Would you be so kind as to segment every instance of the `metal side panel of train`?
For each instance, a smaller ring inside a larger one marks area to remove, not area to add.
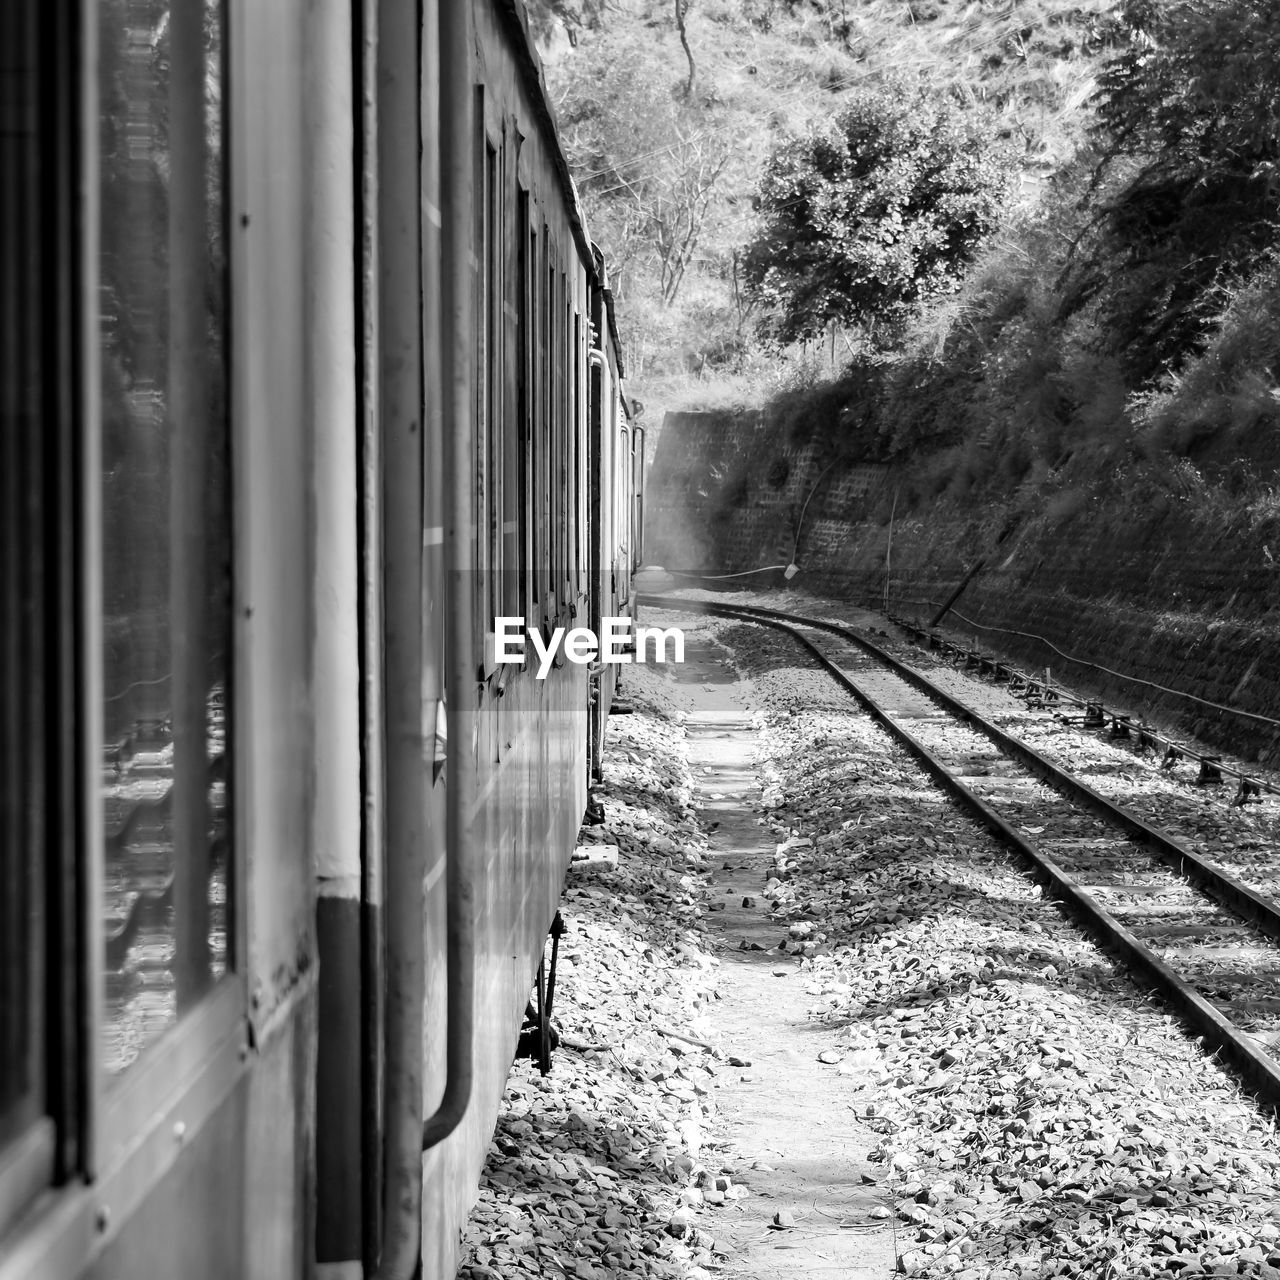
[[[475,620],[480,639],[476,825],[477,886],[476,1069],[473,1103],[457,1132],[426,1156],[423,1246],[425,1274],[450,1275],[456,1266],[456,1226],[473,1199],[525,1004],[587,796],[586,725],[588,694],[586,668],[560,659],[543,680],[536,677],[536,663],[498,664],[493,641],[495,619],[510,616],[543,633],[586,623],[588,596],[586,493],[589,250],[565,175],[533,64],[511,32],[517,17],[508,6],[476,5],[474,32],[474,290],[481,359],[476,363],[477,546]],[[429,1025],[429,1082],[443,1077],[445,1036],[438,1018],[447,1001],[434,999],[435,1022]],[[433,932],[429,972],[444,973],[441,932]]]
[[[519,0],[277,0],[16,0],[0,9],[0,519],[0,973],[0,1280],[404,1276],[449,1277],[602,741],[616,669],[497,662],[495,620],[515,616],[543,634],[630,614],[638,474],[608,283],[584,228]]]

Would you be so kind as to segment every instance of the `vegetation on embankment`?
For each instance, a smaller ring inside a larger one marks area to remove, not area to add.
[[[562,0],[542,3],[549,69],[592,224],[611,257],[630,344],[631,389],[649,402],[651,434],[664,407],[766,403],[778,445],[808,443],[824,455],[898,463],[904,507],[993,504],[1060,513],[1134,490],[1194,510],[1196,519],[1251,525],[1273,518],[1280,418],[1280,265],[1272,247],[1280,208],[1280,12],[1262,0],[1134,0],[1073,4],[1042,0],[875,0],[854,6],[835,0]],[[768,229],[768,190],[759,184],[770,152],[831,122],[861,93],[903,78],[917,91],[973,116],[1019,172],[1018,194],[954,279],[929,293],[887,334],[852,303],[848,319],[779,352],[778,299],[750,281],[750,251]]]
[[[1027,198],[1075,153],[1080,117],[1108,38],[1104,23],[1113,0],[679,0],[529,0],[528,8],[567,151],[593,235],[606,254],[619,307],[630,392],[646,402],[651,431],[660,425],[663,409],[759,402],[790,375],[793,360],[764,345],[756,329],[766,306],[747,286],[744,259],[764,220],[756,198],[769,156],[840,113],[858,93],[892,82],[967,112],[993,145],[1014,156]],[[838,359],[858,336],[833,334]]]
[[[1273,245],[1280,211],[1280,139],[1274,129],[1280,97],[1280,13],[1249,0],[1186,0],[1161,7],[1131,0],[1120,8],[1118,52],[1103,66],[1095,116],[1077,159],[1054,178],[1045,199],[1011,219],[977,256],[956,293],[918,310],[895,348],[859,354],[837,381],[774,399],[776,423],[838,453],[903,463],[908,503],[1017,497],[1027,510],[1137,486],[1193,505],[1195,517],[1247,525],[1273,521],[1279,504],[1273,485],[1280,455],[1280,260]]]

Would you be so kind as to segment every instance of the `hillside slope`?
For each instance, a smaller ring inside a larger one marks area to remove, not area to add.
[[[755,231],[754,197],[762,164],[773,148],[836,113],[852,90],[888,78],[924,86],[982,115],[991,133],[1019,156],[1027,198],[1072,159],[1093,85],[1111,0],[794,0],[532,0],[530,11],[566,144],[594,235],[612,262],[635,391],[684,371],[699,378],[766,366],[754,342],[752,304],[740,284],[740,253]],[[676,21],[683,13],[684,44]]]

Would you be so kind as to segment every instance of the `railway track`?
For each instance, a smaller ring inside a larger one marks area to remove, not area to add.
[[[1265,1104],[1280,1108],[1280,1000],[1275,993],[1280,971],[1280,908],[1191,846],[1102,795],[857,632],[838,623],[756,607],[667,596],[639,598],[642,605],[710,614],[768,626],[791,637],[883,726],[971,815],[1028,863],[1046,888],[1139,977],[1152,985],[1210,1052],[1217,1052]]]

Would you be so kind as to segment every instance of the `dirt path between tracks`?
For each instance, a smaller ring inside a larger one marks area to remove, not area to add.
[[[757,742],[749,684],[741,682],[722,648],[691,641],[684,664],[674,669],[675,679],[693,705],[687,720],[688,758],[699,784],[695,804],[709,841],[711,928],[721,962],[720,998],[705,1011],[718,1042],[738,1047],[734,1056],[750,1065],[720,1067],[717,1095],[720,1135],[733,1144],[725,1164],[735,1182],[749,1187],[750,1195],[721,1210],[714,1225],[719,1247],[729,1258],[725,1274],[762,1280],[807,1276],[838,1277],[842,1280],[882,1280],[896,1272],[894,1220],[875,1217],[890,1205],[865,1154],[880,1140],[854,1116],[848,1101],[865,1076],[831,1030],[810,1022],[805,1012],[810,1000],[797,959],[778,948],[786,928],[769,920],[760,893],[771,871],[780,835],[762,815],[762,787],[753,765]],[[819,1054],[839,1061],[820,1063]]]

